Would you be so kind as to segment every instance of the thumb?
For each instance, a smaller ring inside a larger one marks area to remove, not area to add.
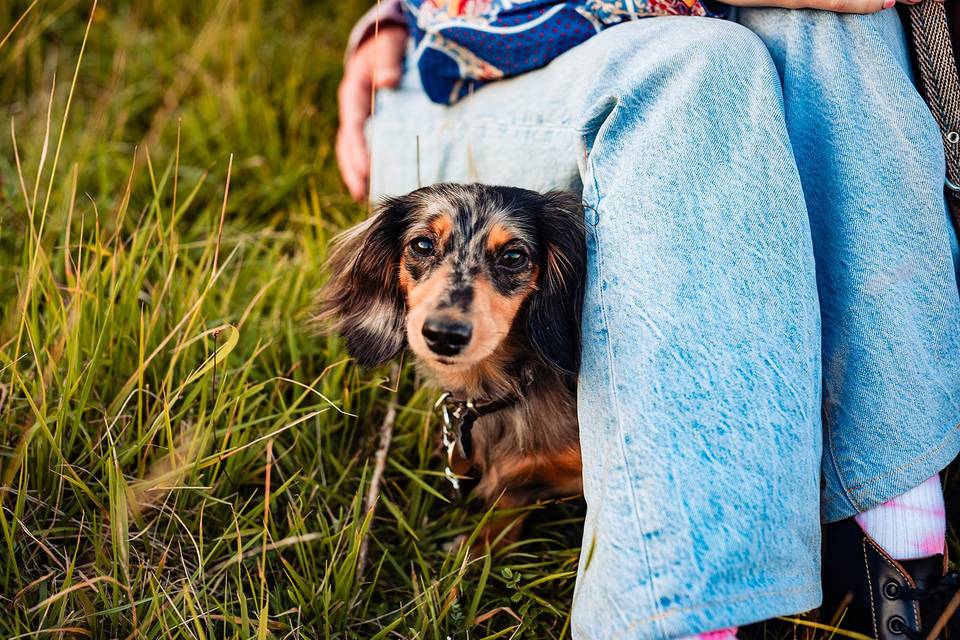
[[[386,88],[395,88],[399,85],[402,78],[402,66],[397,62],[384,62],[380,63],[373,73],[373,86],[375,89]]]

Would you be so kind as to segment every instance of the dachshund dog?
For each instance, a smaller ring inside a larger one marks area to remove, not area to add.
[[[582,202],[572,193],[556,191],[543,194],[518,188],[480,185],[439,184],[383,201],[370,218],[339,236],[330,259],[331,278],[321,296],[321,314],[346,340],[348,350],[363,367],[383,364],[409,346],[420,368],[445,391],[444,410],[450,418],[449,469],[478,479],[473,491],[488,504],[506,508],[520,507],[542,499],[574,495],[583,491],[575,390],[580,348],[580,318],[586,254]],[[480,539],[501,544],[518,539],[520,527],[501,519],[490,522]]]

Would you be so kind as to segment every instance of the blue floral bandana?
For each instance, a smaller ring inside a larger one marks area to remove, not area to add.
[[[581,43],[605,28],[630,20],[661,15],[719,16],[717,12],[705,6],[705,0],[404,0],[405,11],[416,47],[414,58],[426,93],[433,102],[452,104],[489,82],[517,75],[543,66],[567,50]]]

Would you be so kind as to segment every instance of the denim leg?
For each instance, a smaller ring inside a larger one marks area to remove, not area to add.
[[[873,507],[917,485],[946,466],[960,451],[960,305],[952,248],[956,246],[942,197],[944,162],[939,131],[913,84],[904,34],[897,12],[890,10],[867,16],[840,15],[827,12],[756,9],[743,11],[739,20],[765,40],[782,76],[788,126],[802,180],[812,230],[823,324],[824,402],[823,518],[832,522]]]
[[[648,48],[637,49],[625,28],[591,95],[586,113],[584,195],[594,233],[590,236],[580,397],[585,492],[589,508],[573,616],[573,631],[590,638],[666,637],[730,626],[818,605],[817,469],[820,455],[818,312],[806,211],[784,123],[777,73],[761,42],[753,34],[718,21],[689,19],[689,26],[665,21]],[[610,580],[626,570],[634,579]]]
[[[670,638],[805,610],[819,604],[820,335],[814,263],[803,194],[786,130],[777,71],[760,39],[739,25],[719,20],[658,18],[611,28],[537,72],[487,86],[451,109],[427,104],[410,76],[401,90],[383,93],[371,128],[375,193],[394,193],[439,180],[467,180],[582,189],[587,206],[589,251],[579,401],[587,516],[571,625],[574,638]]]

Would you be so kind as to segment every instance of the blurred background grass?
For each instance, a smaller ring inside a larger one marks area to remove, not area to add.
[[[325,277],[322,266],[331,235],[366,214],[341,188],[331,148],[336,121],[335,96],[346,35],[366,1],[154,0],[103,2],[92,11],[88,0],[17,2],[0,6],[0,208],[0,637],[129,638],[423,638],[568,637],[568,613],[581,534],[582,505],[537,506],[525,540],[484,559],[444,550],[453,538],[474,531],[483,515],[458,508],[439,471],[434,391],[421,388],[408,364],[397,374],[356,369],[336,339],[316,336],[307,328],[313,296]],[[393,402],[398,410],[376,518],[366,518],[363,507],[379,428]],[[791,625],[762,625],[746,636],[795,637]],[[371,547],[362,576],[355,569],[364,538]]]

